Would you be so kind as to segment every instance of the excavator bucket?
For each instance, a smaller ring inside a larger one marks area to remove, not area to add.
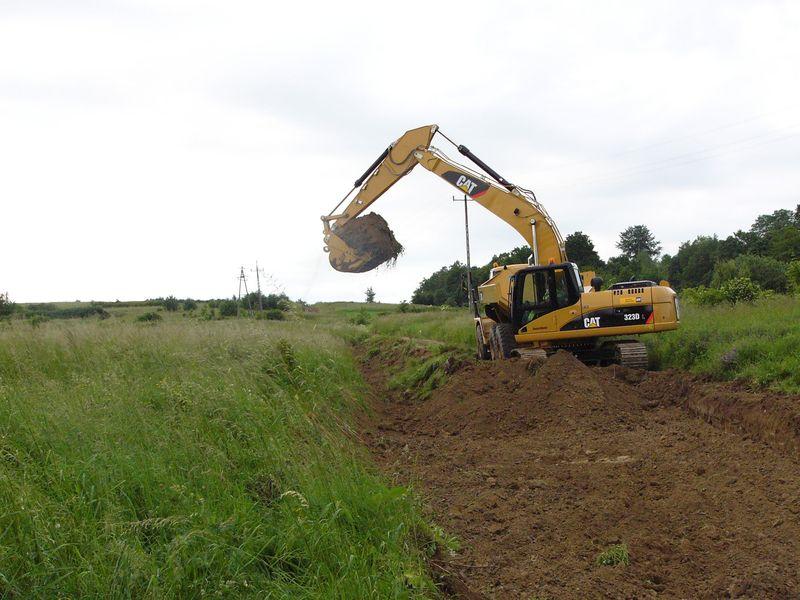
[[[396,240],[386,221],[379,215],[374,212],[351,220],[327,234],[326,241],[331,266],[335,269],[342,272],[357,273],[367,272],[385,263],[395,261],[403,250],[403,246]]]

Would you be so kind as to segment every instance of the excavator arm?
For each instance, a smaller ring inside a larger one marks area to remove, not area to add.
[[[325,241],[331,265],[338,270],[348,272],[361,272],[369,270],[392,258],[392,242],[396,244],[390,231],[383,220],[365,225],[370,231],[358,226],[359,216],[386,191],[418,164],[436,174],[513,227],[531,247],[535,264],[561,263],[567,261],[563,240],[555,224],[530,191],[511,184],[494,171],[463,146],[456,146],[461,153],[468,157],[492,177],[484,175],[452,160],[430,144],[439,127],[430,125],[408,131],[384,152],[355,183],[353,190],[361,187],[342,212],[335,213],[350,195],[349,193],[329,215],[323,216]]]

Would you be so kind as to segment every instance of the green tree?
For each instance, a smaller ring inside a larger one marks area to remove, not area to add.
[[[746,278],[752,281],[761,288],[781,293],[785,292],[788,287],[787,266],[774,258],[750,254],[745,254],[732,260],[719,262],[715,267],[711,282],[712,286],[721,288],[725,283],[734,279]]]
[[[790,290],[795,293],[800,293],[800,260],[794,260],[787,267],[787,275],[789,287]]]
[[[582,269],[594,267],[601,267],[604,263],[600,258],[589,236],[580,231],[577,231],[568,235],[565,240],[565,247],[568,258]]]
[[[501,265],[516,264],[527,264],[528,260],[532,253],[531,247],[524,245],[522,246],[516,247],[510,251],[498,254],[493,256],[488,265],[489,267],[495,263],[495,262]]]
[[[788,262],[800,258],[800,227],[789,226],[773,232],[770,237],[768,252],[770,256],[778,260]]]
[[[748,247],[748,252],[763,255],[771,255],[770,250],[773,238],[778,232],[787,228],[794,228],[798,227],[794,212],[787,209],[779,209],[772,213],[759,215],[751,227],[747,235]]]
[[[616,245],[621,251],[624,256],[632,259],[643,252],[652,258],[658,256],[661,250],[661,246],[647,226],[643,225],[635,225],[627,228],[620,234],[620,238]]]
[[[710,285],[714,267],[719,258],[721,250],[721,242],[714,236],[699,236],[692,241],[681,244],[678,252],[670,261],[667,275],[670,282],[679,287],[693,287]]]
[[[163,300],[162,304],[165,310],[172,312],[177,311],[180,307],[180,303],[178,299],[174,296],[170,295]]]
[[[290,309],[291,302],[288,296],[282,293],[270,293],[263,298],[263,305],[265,309],[286,311]]]
[[[16,309],[16,304],[11,301],[7,292],[5,293],[0,293],[0,319],[6,319],[10,317]]]
[[[374,303],[376,294],[372,287],[368,287],[365,293],[366,301],[368,303]]]
[[[735,233],[720,241],[719,246],[719,251],[718,256],[719,260],[728,260],[733,259],[742,254],[746,254],[748,245],[747,241],[750,235],[746,232],[740,230]]]
[[[186,311],[193,311],[197,309],[197,302],[192,299],[188,298],[183,301],[183,309]]]
[[[462,263],[457,261],[451,265],[441,268],[422,281],[412,295],[411,302],[414,304],[435,305],[464,306],[467,304],[467,298],[465,282],[466,274],[466,266]],[[477,270],[473,270],[473,274],[477,276]],[[477,283],[480,279],[472,279]],[[488,274],[488,266],[486,269]]]
[[[605,281],[610,282],[645,280],[659,281],[667,278],[666,263],[656,260],[646,252],[642,252],[632,258],[622,255],[610,258],[604,269],[599,272]]]
[[[219,313],[221,317],[237,316],[238,312],[238,304],[236,300],[234,299],[226,300],[228,299],[219,301]]]

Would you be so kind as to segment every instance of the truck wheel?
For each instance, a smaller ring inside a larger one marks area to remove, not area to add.
[[[491,343],[492,359],[497,360],[509,358],[516,347],[516,342],[513,328],[508,323],[499,323],[492,326]]]
[[[483,342],[483,338],[481,329],[481,325],[477,324],[475,329],[476,347],[477,352],[476,353],[478,360],[487,360],[491,359],[491,353],[489,347]]]

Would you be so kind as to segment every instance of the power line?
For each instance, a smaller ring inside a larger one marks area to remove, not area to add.
[[[800,135],[798,131],[775,137],[775,134],[798,128],[800,124],[796,124],[789,127],[750,137],[658,160],[642,163],[626,169],[601,175],[590,176],[575,180],[567,185],[555,185],[554,188],[565,189],[593,184],[619,180],[642,174],[683,166],[718,157],[737,153],[742,151],[793,138]],[[728,150],[723,149],[733,147]]]
[[[565,168],[588,163],[595,163],[610,158],[614,158],[658,147],[672,144],[689,139],[692,139],[733,128],[763,119],[763,118],[787,112],[791,110],[796,110],[799,106],[794,105],[777,110],[760,114],[741,120],[698,132],[684,135],[674,138],[648,144],[609,154],[602,158],[593,157],[575,161],[569,161],[558,164],[548,168],[541,169],[539,172],[544,173],[561,170]]]

